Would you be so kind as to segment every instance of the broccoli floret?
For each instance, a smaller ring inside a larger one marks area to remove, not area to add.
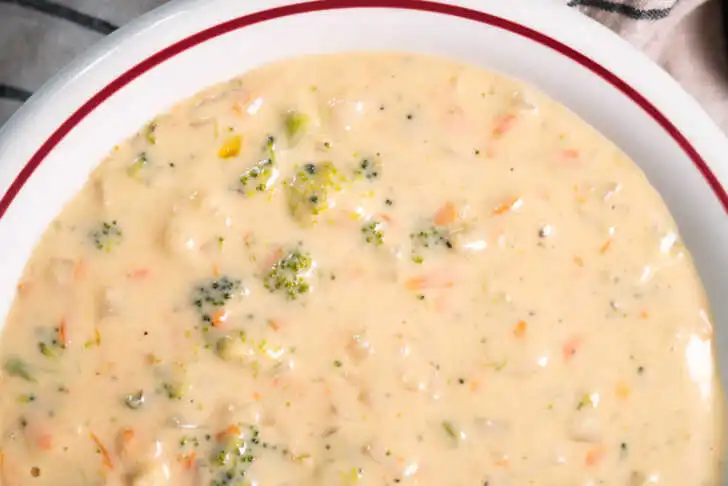
[[[37,382],[29,364],[21,358],[14,357],[7,360],[2,368],[11,376],[15,376],[23,379],[29,382]]]
[[[289,147],[297,145],[306,134],[308,132],[311,120],[309,116],[303,113],[292,111],[287,113],[284,120],[284,127]]]
[[[148,156],[146,152],[140,152],[134,162],[134,163],[127,167],[126,171],[129,176],[135,179],[140,180],[140,172],[149,165],[149,160]]]
[[[123,238],[122,232],[116,220],[109,222],[101,222],[97,229],[91,231],[90,236],[95,247],[100,250],[110,251],[121,243]]]
[[[214,450],[210,460],[210,467],[211,477],[210,486],[242,486],[248,484],[246,477],[249,467],[257,458],[260,452],[261,442],[258,429],[254,426],[233,426],[220,434],[220,445]]]
[[[227,335],[218,339],[215,345],[215,351],[220,358],[226,361],[244,361],[249,358],[254,354],[254,350],[248,342],[245,333],[240,331],[237,336],[233,335]]]
[[[357,168],[355,172],[357,176],[361,178],[365,178],[371,181],[379,178],[381,174],[381,163],[377,159],[367,158],[363,158],[359,163]]]
[[[240,177],[240,181],[242,188],[238,191],[247,195],[251,195],[257,192],[264,192],[268,190],[270,185],[274,179],[277,170],[273,167],[273,163],[271,159],[265,159],[260,161],[242,173]]]
[[[263,150],[265,157],[254,165],[243,172],[239,178],[241,186],[238,191],[249,196],[259,192],[266,192],[272,185],[278,176],[279,171],[275,166],[276,161],[275,152],[275,137],[269,136],[266,140]]]
[[[366,242],[375,246],[382,246],[384,239],[384,235],[382,231],[382,223],[378,221],[373,221],[366,224],[362,227],[361,231],[363,235]]]
[[[329,198],[331,191],[340,190],[342,179],[337,170],[331,162],[323,162],[318,164],[310,163],[304,165],[288,183],[287,193],[289,208],[294,218],[304,225],[314,222],[317,215],[329,207]]]
[[[410,234],[411,244],[411,257],[412,261],[419,264],[424,262],[423,254],[425,249],[441,246],[451,250],[454,246],[449,234],[445,231],[434,226],[429,227],[429,228]]]
[[[49,358],[57,358],[62,353],[66,346],[59,340],[59,328],[37,328],[36,333],[39,339],[37,343],[39,352],[43,355]]]
[[[212,323],[215,315],[222,308],[235,296],[241,294],[242,290],[241,280],[233,279],[225,276],[215,279],[210,279],[196,286],[193,291],[191,300],[193,305],[197,310],[203,322],[207,324]]]
[[[162,388],[164,395],[165,393],[170,400],[181,400],[184,396],[187,391],[189,391],[190,387],[188,384],[182,381],[177,381],[175,382],[166,382],[162,384]]]
[[[313,266],[313,262],[309,254],[302,253],[299,249],[295,249],[276,262],[272,268],[265,276],[263,281],[265,288],[272,292],[280,292],[287,296],[288,300],[293,300],[310,290],[310,285],[308,281],[308,275]]]
[[[158,124],[156,120],[154,120],[147,124],[145,129],[145,133],[146,139],[150,145],[156,145],[156,131],[158,127]]]

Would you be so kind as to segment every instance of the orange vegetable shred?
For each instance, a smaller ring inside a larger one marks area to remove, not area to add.
[[[446,202],[443,206],[439,208],[435,215],[434,220],[435,225],[440,226],[445,226],[454,222],[457,218],[458,214],[456,206],[450,202]]]
[[[519,321],[514,328],[513,333],[516,338],[522,338],[525,336],[527,329],[527,323],[524,321]]]
[[[102,463],[104,467],[110,470],[114,470],[114,466],[110,455],[108,451],[102,443],[94,433],[91,433],[90,436],[94,442],[98,450],[102,457]]]

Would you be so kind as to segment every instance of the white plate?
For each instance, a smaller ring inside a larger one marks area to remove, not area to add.
[[[268,0],[191,0],[170,3],[115,33],[71,65],[30,100],[0,133],[0,262],[0,319],[7,313],[25,263],[44,228],[83,185],[89,173],[110,149],[158,113],[205,87],[277,59],[304,54],[356,50],[401,50],[443,55],[503,72],[531,83],[572,109],[627,152],[641,167],[668,204],[693,255],[711,301],[718,329],[718,353],[723,377],[728,377],[728,243],[728,140],[674,80],[613,33],[565,7],[541,0],[464,0],[436,3],[413,0],[326,0],[310,3],[273,2]]]

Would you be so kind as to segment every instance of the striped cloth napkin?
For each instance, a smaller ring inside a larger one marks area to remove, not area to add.
[[[724,131],[728,133],[728,58],[722,32],[720,0],[558,0],[588,15],[622,35],[653,58],[675,77],[702,104]],[[0,0],[0,78],[0,125],[37,89],[61,67],[100,38],[139,15],[165,2],[165,0]]]

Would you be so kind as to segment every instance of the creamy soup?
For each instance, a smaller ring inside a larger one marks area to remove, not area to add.
[[[28,264],[2,335],[0,389],[0,482],[4,486],[47,485],[474,486],[718,485],[722,407],[712,357],[712,325],[703,289],[665,205],[638,168],[624,154],[559,104],[514,80],[449,61],[397,54],[349,54],[292,60],[270,65],[196,96],[155,119],[113,151],[46,232]]]

